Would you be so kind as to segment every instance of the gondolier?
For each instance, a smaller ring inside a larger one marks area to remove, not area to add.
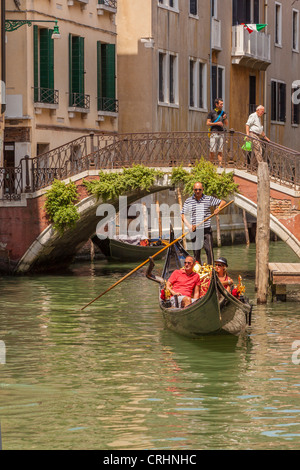
[[[201,265],[201,248],[204,247],[207,258],[207,264],[212,265],[213,263],[213,241],[211,225],[211,220],[209,219],[203,224],[197,227],[206,218],[211,215],[211,207],[217,207],[214,212],[216,216],[222,207],[226,205],[226,201],[210,196],[203,194],[203,186],[201,182],[196,182],[193,188],[194,194],[186,200],[183,206],[181,214],[183,222],[184,222],[191,232],[194,232],[193,244],[194,257]]]

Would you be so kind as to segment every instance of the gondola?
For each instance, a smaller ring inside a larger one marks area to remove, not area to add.
[[[190,338],[198,338],[204,335],[215,335],[226,334],[238,336],[242,333],[251,322],[251,306],[249,302],[246,298],[242,299],[235,297],[225,289],[219,280],[216,272],[212,270],[211,281],[207,293],[189,306],[184,308],[171,307],[170,301],[161,300],[161,289],[165,285],[161,284],[160,289],[159,302],[166,326],[177,333]],[[160,281],[166,281],[174,270],[182,268],[184,260],[189,254],[183,247],[178,240],[168,250]]]
[[[92,241],[101,251],[104,256],[109,259],[114,260],[130,262],[142,261],[155,254],[163,248],[162,242],[156,241],[156,245],[144,246],[131,242],[114,238],[110,238],[100,239],[96,234],[92,239]],[[165,256],[165,252],[161,253],[163,254],[157,256],[156,259],[160,259]]]

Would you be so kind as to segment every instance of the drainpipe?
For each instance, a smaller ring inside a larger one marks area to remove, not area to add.
[[[264,73],[264,106],[266,112],[267,110],[267,68]],[[268,0],[265,0],[264,7],[264,23],[267,24],[268,24]],[[268,132],[268,135],[270,135],[269,131],[267,131],[266,127],[267,123],[267,114],[265,114],[264,117],[264,129],[266,134]],[[268,31],[268,25],[267,27],[267,33]]]
[[[212,88],[212,4],[213,0],[210,0],[210,106],[211,104],[210,109],[213,109]]]
[[[5,0],[1,0],[1,114],[4,114],[6,108],[5,101],[5,92],[6,72],[6,58],[5,31]]]

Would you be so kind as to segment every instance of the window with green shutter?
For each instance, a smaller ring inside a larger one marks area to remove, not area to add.
[[[73,36],[71,33],[69,36],[69,94],[70,98],[69,101],[69,105],[73,107],[85,108],[89,108],[89,96],[85,95],[84,70],[84,38],[79,36]]]
[[[54,42],[52,38],[53,30],[45,28],[39,28],[38,26],[34,26],[34,33],[33,31],[34,39],[34,101],[36,102],[58,104],[58,92],[54,88]]]
[[[116,88],[116,84],[115,57],[115,44],[109,44],[101,43],[99,40],[97,43],[97,68],[98,100],[98,111],[104,111],[117,112]]]

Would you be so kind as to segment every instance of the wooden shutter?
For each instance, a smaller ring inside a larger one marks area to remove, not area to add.
[[[71,106],[73,105],[72,92],[73,94],[72,81],[72,34],[69,34],[69,106]]]
[[[72,93],[84,93],[84,38],[77,36],[73,36],[71,42],[71,52],[72,62],[71,66],[72,84]]]
[[[48,29],[40,29],[40,87],[54,90],[54,48],[52,36],[53,31]]]
[[[102,72],[101,68],[102,64],[102,45],[100,41],[97,41],[97,109],[100,110],[102,109],[102,96],[103,98],[102,89]]]
[[[38,100],[38,96],[39,76],[38,53],[38,26],[34,25],[33,30],[33,45],[34,51],[33,49],[34,69],[34,100],[35,102]]]
[[[105,58],[103,74],[105,78],[105,96],[108,98],[115,99],[115,45],[113,44],[106,44],[105,47]]]

